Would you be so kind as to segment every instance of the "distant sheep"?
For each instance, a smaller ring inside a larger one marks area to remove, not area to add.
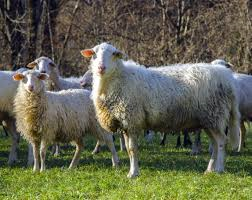
[[[45,90],[44,80],[48,79],[48,75],[34,70],[33,71],[29,70],[22,73],[14,74],[13,79],[20,82],[16,96],[14,100],[14,110],[16,117],[17,130],[32,144],[34,159],[34,171],[39,170],[39,146],[40,150],[41,166],[40,171],[45,170],[45,164],[46,150],[48,145],[57,142],[74,142],[76,146],[75,154],[69,167],[70,168],[77,166],[83,146],[83,137],[90,133],[100,140],[104,140],[112,152],[112,160],[113,166],[118,166],[118,157],[113,142],[112,135],[108,134],[105,130],[101,128],[96,119],[93,103],[90,98],[90,91],[80,89],[64,90],[57,92],[50,92]]]
[[[79,89],[81,88],[80,81],[80,79],[83,77],[74,77],[64,78],[59,75],[59,71],[57,66],[50,58],[46,57],[42,57],[38,58],[34,61],[28,64],[27,67],[38,70],[42,73],[46,73],[49,75],[49,79],[46,82],[46,86],[47,90],[52,91],[57,91],[61,90],[72,89],[74,88]]]
[[[3,125],[5,126],[10,134],[12,141],[11,139],[12,144],[11,145],[10,152],[8,160],[8,164],[10,165],[17,161],[17,149],[20,137],[18,132],[16,131],[15,120],[13,112],[13,104],[14,96],[15,96],[18,85],[18,83],[14,82],[13,83],[12,77],[15,73],[20,72],[28,70],[24,68],[20,68],[17,72],[11,71],[0,71],[0,122],[4,121]]]
[[[167,131],[176,131],[183,130],[187,128],[204,128],[212,140],[214,145],[214,150],[208,165],[206,172],[216,171],[221,173],[224,169],[224,163],[225,145],[227,137],[225,133],[226,127],[230,127],[228,135],[233,148],[237,148],[239,143],[239,113],[237,96],[232,72],[224,67],[204,63],[179,65],[179,66],[152,68],[147,69],[138,65],[133,62],[123,61],[123,53],[108,43],[103,43],[92,48],[80,51],[84,57],[92,57],[90,66],[93,72],[93,87],[92,96],[96,110],[96,114],[101,125],[108,131],[116,132],[118,130],[124,131],[126,145],[130,160],[130,169],[128,177],[136,177],[139,173],[137,150],[137,136],[142,130]]]
[[[242,149],[245,145],[245,136],[246,134],[245,121],[251,121],[252,119],[252,76],[250,75],[243,74],[239,73],[233,73],[234,79],[235,79],[237,83],[237,87],[239,102],[239,109],[241,116],[241,121],[240,125],[241,129],[241,138],[238,151],[241,151]],[[233,68],[233,65],[221,59],[217,59],[217,60],[212,61],[212,64],[218,64],[223,65],[229,68]]]

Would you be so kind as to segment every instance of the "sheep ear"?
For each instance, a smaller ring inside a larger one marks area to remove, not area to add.
[[[27,67],[32,69],[37,66],[37,63],[34,61],[30,63],[27,65]]]
[[[45,80],[49,78],[48,74],[44,73],[40,73],[38,76],[38,79],[43,80]]]
[[[24,77],[24,75],[20,73],[17,73],[12,76],[13,80],[18,81],[22,80]]]
[[[86,49],[81,51],[82,56],[86,57],[84,58],[88,58],[92,57],[95,52],[91,49]]]
[[[113,51],[113,56],[118,59],[123,59],[124,58],[124,54],[120,51],[115,51],[114,53]]]

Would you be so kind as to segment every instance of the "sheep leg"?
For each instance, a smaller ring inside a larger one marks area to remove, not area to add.
[[[225,150],[226,138],[225,134],[217,133],[219,132],[213,132],[212,134],[214,138],[217,145],[217,159],[215,164],[215,168],[214,171],[219,172],[223,172],[224,170],[224,166]]]
[[[34,162],[33,149],[32,145],[29,143],[28,146],[28,157],[27,166],[32,166]]]
[[[101,150],[101,144],[100,140],[98,140],[94,149],[92,152],[93,156],[95,154],[98,154]]]
[[[243,121],[241,121],[240,126],[240,138],[238,152],[241,152],[242,150],[245,146],[245,141],[246,133],[245,122]]]
[[[206,173],[204,174],[209,173],[214,171],[217,155],[217,144],[212,135],[209,131],[206,131],[208,135],[211,140],[212,145],[213,149],[212,151],[210,160],[207,168],[205,172]]]
[[[119,160],[115,147],[113,140],[113,136],[111,135],[107,135],[104,137],[105,143],[108,147],[112,154],[112,166],[114,167],[118,167]]]
[[[81,139],[77,141],[76,142],[76,150],[73,158],[69,167],[69,169],[71,169],[75,168],[78,164],[80,159],[81,153],[84,147],[83,140]]]
[[[194,142],[192,146],[191,156],[192,155],[198,155],[200,153],[201,149],[201,142],[200,131],[195,131],[195,137]]]
[[[177,141],[176,148],[180,148],[181,146],[181,141],[180,132],[179,135],[177,137]]]
[[[19,142],[20,138],[20,134],[16,131],[15,120],[13,119],[8,119],[10,120],[6,120],[6,124],[11,136],[12,140],[12,142],[9,155],[8,161],[8,165],[10,165],[17,161],[18,160],[17,157],[17,149]]]
[[[39,143],[37,142],[33,142],[32,144],[33,152],[34,160],[34,164],[33,171],[36,172],[34,171],[39,171]]]
[[[191,140],[190,139],[189,133],[186,129],[183,133],[184,135],[183,147],[186,148],[191,146],[192,144]]]
[[[162,133],[162,137],[161,135],[162,138],[160,144],[160,145],[165,146],[166,139],[167,137],[167,133]]]
[[[126,150],[125,141],[123,135],[120,134],[120,151],[122,151]]]
[[[128,145],[129,149],[130,163],[130,170],[127,176],[129,178],[133,178],[139,175],[138,157],[137,152],[138,154],[137,139],[137,135],[129,135]]]
[[[126,149],[130,160],[130,164],[131,163],[131,159],[129,151],[129,138],[127,134],[123,134],[125,142]]]
[[[59,143],[57,143],[53,146],[55,147],[55,151],[53,155],[56,157],[60,155],[60,147]]]
[[[44,171],[46,168],[45,163],[46,155],[47,147],[47,143],[44,141],[42,141],[40,145],[40,153],[41,165],[40,172]]]

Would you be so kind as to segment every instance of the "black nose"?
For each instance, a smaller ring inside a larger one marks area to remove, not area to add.
[[[44,70],[42,70],[41,73],[46,73],[46,71]]]

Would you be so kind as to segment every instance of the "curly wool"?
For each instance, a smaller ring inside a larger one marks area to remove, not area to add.
[[[101,77],[94,73],[93,97],[98,119],[102,126],[106,130],[115,132],[116,129],[131,130],[149,129],[158,131],[177,130],[182,130],[186,128],[200,128],[218,130],[223,134],[226,127],[232,123],[235,128],[239,127],[237,124],[237,117],[239,118],[237,102],[237,96],[233,77],[230,70],[220,66],[214,66],[210,64],[201,63],[195,64],[181,64],[170,67],[149,68],[147,69],[131,62],[126,62],[121,60],[117,60],[117,67],[111,74]],[[238,132],[234,131],[232,134],[234,147],[238,145]],[[236,119],[231,122],[229,121],[231,114]]]
[[[68,142],[77,140],[81,138],[86,134],[90,132],[102,140],[103,136],[96,120],[92,102],[90,99],[90,91],[78,89],[69,90],[65,90],[58,92],[53,92],[43,91],[37,94],[27,92],[23,87],[22,83],[20,83],[17,94],[14,101],[14,109],[17,121],[17,128],[28,141],[37,142],[44,140],[49,143],[56,142]]]

